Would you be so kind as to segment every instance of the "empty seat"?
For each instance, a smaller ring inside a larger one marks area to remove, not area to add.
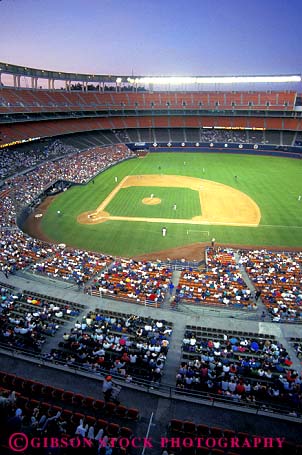
[[[223,436],[223,432],[222,428],[218,427],[212,427],[211,426],[210,431],[211,436],[216,437],[218,438]]]
[[[98,419],[96,425],[97,428],[100,429],[106,430],[108,425],[108,421],[107,421],[103,419]]]
[[[124,418],[126,416],[127,412],[127,407],[120,405],[118,405],[115,410],[115,414],[117,417]]]
[[[137,420],[139,416],[139,412],[138,409],[134,408],[129,408],[127,414],[127,418],[131,419],[132,420]]]
[[[54,397],[53,396],[54,388],[50,386],[44,386],[41,391],[41,394],[44,400],[49,400]]]
[[[104,409],[105,403],[103,400],[95,400],[93,404],[93,408],[95,411],[99,411]]]
[[[234,430],[228,429],[224,429],[223,432],[224,437],[228,438],[232,438],[235,437],[236,434]]]
[[[190,421],[184,421],[183,424],[183,432],[190,435],[195,434],[196,430],[196,424]]]
[[[239,432],[238,431],[237,436],[240,442],[242,442],[246,439],[249,439],[249,433],[243,432]]]
[[[84,407],[86,409],[93,409],[95,400],[93,397],[85,397],[82,402],[82,407]]]
[[[183,431],[183,421],[181,420],[176,419],[172,419],[170,422],[170,430],[173,432],[178,433]]]
[[[133,433],[132,429],[131,429],[127,427],[121,427],[120,430],[120,437],[123,437],[129,439],[131,438]]]
[[[209,426],[205,424],[198,424],[196,428],[197,432],[197,435],[200,436],[204,436],[209,435]]]
[[[63,401],[62,397],[65,392],[64,393],[64,389],[57,388],[53,388],[52,397],[57,400]]]
[[[85,397],[81,394],[74,394],[72,398],[72,405],[77,407],[81,407],[82,405],[83,400],[84,402]]]
[[[74,396],[73,392],[69,391],[64,391],[64,393],[63,393],[61,398],[64,403],[68,404],[72,404],[73,396]]]
[[[117,407],[117,405],[115,403],[111,402],[106,402],[105,404],[104,411],[106,414],[111,415],[112,415]]]
[[[109,437],[116,437],[120,434],[119,433],[120,428],[118,424],[113,423],[109,423],[107,427],[107,433]]]

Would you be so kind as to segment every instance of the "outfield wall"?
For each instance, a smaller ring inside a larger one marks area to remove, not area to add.
[[[159,142],[154,147],[154,143],[146,142],[144,145],[135,143],[127,143],[126,145],[134,151],[145,149],[150,152],[182,152],[205,153],[221,153],[244,154],[273,156],[302,159],[302,147],[285,146],[279,149],[273,146],[259,144],[257,149],[254,144],[241,144],[230,143],[225,146],[225,143],[213,143],[213,147],[208,144],[210,143],[200,143],[196,147],[196,143],[188,142],[185,143],[171,142],[169,146],[167,143]],[[242,148],[238,147],[242,145]]]

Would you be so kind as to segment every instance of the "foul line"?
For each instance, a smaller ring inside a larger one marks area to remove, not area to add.
[[[109,220],[118,221],[138,222],[159,223],[179,224],[196,225],[222,225],[229,226],[252,227],[258,227],[258,224],[247,224],[239,223],[225,222],[221,221],[217,222],[204,220],[180,219],[160,218],[153,218],[135,217],[113,216],[110,216],[101,218],[105,221]]]
[[[260,225],[262,224],[258,225],[259,228],[263,227],[276,228],[287,228],[302,229],[302,226],[283,225],[272,225],[266,224],[268,225]]]

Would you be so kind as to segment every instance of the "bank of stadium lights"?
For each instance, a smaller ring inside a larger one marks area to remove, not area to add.
[[[200,77],[154,77],[128,78],[127,81],[132,84],[159,84],[157,85],[166,84],[174,85],[185,84],[223,84],[246,83],[286,83],[301,82],[301,75],[281,75],[279,76],[244,76]],[[121,78],[117,78],[116,82],[119,83],[122,81]]]

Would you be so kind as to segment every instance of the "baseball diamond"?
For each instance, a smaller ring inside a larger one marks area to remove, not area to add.
[[[215,237],[220,244],[277,246],[298,247],[302,242],[302,215],[298,199],[301,176],[301,161],[286,158],[225,154],[191,153],[150,153],[143,158],[123,162],[104,172],[94,179],[94,184],[76,186],[44,203],[44,210],[37,206],[36,213],[43,213],[43,218],[29,220],[30,228],[38,230],[35,235],[57,242],[92,250],[129,256],[155,253],[153,257],[159,257],[162,251],[180,248],[178,254],[185,258],[195,243],[197,251],[198,245],[206,240],[199,233],[203,225],[209,232],[209,238]],[[142,203],[143,198],[157,197],[160,192],[161,202],[152,206]],[[196,194],[197,204],[195,199],[178,193],[182,190]],[[162,225],[169,225],[168,235],[163,238],[161,233]],[[110,211],[121,197],[118,211]],[[170,202],[162,212],[165,200],[168,196]],[[61,210],[63,216],[57,217],[57,210]],[[173,204],[177,204],[177,210],[173,210]],[[179,215],[185,207],[185,215]],[[118,184],[114,181],[118,175]],[[174,194],[179,196],[175,201]],[[133,206],[133,212],[128,213]]]
[[[111,216],[108,210],[104,212],[113,198],[117,194],[116,189],[120,190],[121,188],[154,186],[172,188],[189,188],[198,192],[200,203],[200,207],[203,208],[203,215],[198,215],[191,218],[188,224],[212,224],[242,226],[257,226],[260,221],[260,210],[256,203],[246,195],[238,190],[222,184],[192,177],[167,175],[145,175],[141,176],[127,176],[94,212],[86,212],[79,215],[77,221],[84,224],[95,224],[109,220],[120,220],[156,222],[158,217],[148,218],[116,216]],[[180,219],[160,218],[160,222],[179,223],[188,223],[188,220]]]
[[[5,1],[0,1],[2,55],[5,60],[0,62],[0,377],[0,455],[19,453],[26,455],[71,455],[74,448],[95,455],[302,455],[302,75],[301,70],[302,0],[248,2],[178,1]]]

